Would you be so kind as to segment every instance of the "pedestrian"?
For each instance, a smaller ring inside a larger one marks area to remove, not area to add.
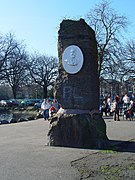
[[[103,111],[107,117],[108,104],[106,99],[104,99],[101,105],[101,114],[103,117]]]
[[[133,92],[131,96],[130,95],[130,100],[134,101],[135,103],[135,94]]]
[[[123,107],[124,111],[128,109],[126,108],[128,108],[130,103],[130,99],[128,95],[126,93],[123,98]]]
[[[130,102],[130,104],[128,108],[126,112],[125,110],[126,120],[130,119],[129,120],[133,119],[135,110],[135,103],[132,99]]]
[[[44,99],[44,100],[41,105],[41,109],[43,112],[43,117],[46,121],[49,117],[49,110],[51,106],[51,104],[50,104],[48,99]]]
[[[111,96],[108,96],[107,101],[108,108],[107,109],[107,114],[108,112],[110,116],[111,114],[111,105],[112,103]]]
[[[59,110],[60,106],[57,100],[55,99],[53,99],[51,106],[49,110],[49,115],[51,118],[53,114],[54,116],[55,112],[56,114],[58,110]]]
[[[114,113],[114,117],[113,117],[115,121],[118,120],[116,121],[120,121],[119,114],[120,104],[118,96],[116,96],[116,98],[114,100],[112,107],[113,110],[112,110]]]

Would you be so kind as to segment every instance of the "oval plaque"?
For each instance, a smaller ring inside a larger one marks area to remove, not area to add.
[[[74,45],[71,45],[67,47],[64,51],[62,57],[62,63],[64,68],[67,73],[74,74],[80,71],[83,65],[83,54],[81,50],[78,46]]]

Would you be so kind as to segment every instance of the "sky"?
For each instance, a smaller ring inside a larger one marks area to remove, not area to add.
[[[5,34],[10,32],[14,34],[17,40],[22,41],[26,45],[26,49],[31,53],[35,51],[41,54],[46,54],[46,55],[58,57],[57,46],[57,42],[59,26],[63,19],[78,19],[82,18],[86,19],[86,14],[93,8],[98,4],[102,2],[102,0],[0,0],[0,33]],[[130,27],[128,30],[127,37],[131,38],[131,39],[135,38],[135,0],[108,0],[111,2],[111,6],[118,14],[126,16],[131,23]]]

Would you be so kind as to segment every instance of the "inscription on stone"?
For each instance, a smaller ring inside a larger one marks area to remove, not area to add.
[[[73,96],[77,98],[81,98],[82,96],[82,92],[81,88],[77,87],[74,87],[73,90]]]
[[[70,86],[66,86],[68,87],[64,87],[63,90],[63,98],[65,99],[69,99],[71,97],[72,89]]]

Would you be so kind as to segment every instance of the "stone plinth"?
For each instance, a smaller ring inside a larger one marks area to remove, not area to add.
[[[98,148],[98,149],[102,148],[106,148],[108,144],[108,139],[106,135],[106,125],[103,119],[99,113],[94,113],[93,115],[91,114],[60,114],[53,117],[50,122],[51,126],[49,133],[48,132],[49,140],[48,145],[53,146],[73,147],[78,148]]]

